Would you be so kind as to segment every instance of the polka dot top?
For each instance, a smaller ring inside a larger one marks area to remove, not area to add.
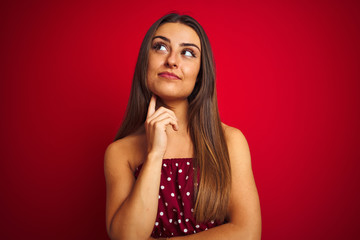
[[[205,223],[196,223],[193,215],[194,209],[194,194],[193,167],[192,158],[175,158],[173,159],[163,159],[161,174],[157,217],[153,231],[151,236],[154,238],[165,237],[172,237],[192,234],[206,230],[221,224],[217,221],[212,221]],[[136,170],[134,174],[137,179],[142,166],[141,164]]]

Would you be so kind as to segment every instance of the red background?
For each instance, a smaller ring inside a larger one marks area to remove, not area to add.
[[[172,10],[190,14],[202,24],[211,41],[217,66],[219,108],[223,122],[241,129],[247,138],[252,155],[253,169],[260,196],[263,221],[263,239],[357,239],[360,213],[359,172],[360,96],[360,4],[355,1],[194,1],[160,1],[127,2],[51,1],[1,1],[1,31],[0,44],[1,56],[0,77],[1,131],[0,180],[1,198],[0,239],[107,239],[105,224],[105,183],[103,169],[103,157],[106,147],[113,139],[120,125],[129,95],[132,76],[139,48],[146,31],[155,20]]]

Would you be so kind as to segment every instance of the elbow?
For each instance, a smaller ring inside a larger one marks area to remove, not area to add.
[[[151,238],[149,237],[141,237],[135,236],[137,237],[125,236],[110,236],[109,234],[109,238],[112,240],[130,240],[128,239],[137,240],[148,240]]]
[[[127,236],[119,231],[115,231],[110,228],[108,231],[108,235],[111,240],[119,240],[134,239],[139,239],[137,238],[132,238],[128,236]]]
[[[111,224],[107,227],[107,231],[108,237],[112,240],[130,240],[128,239],[135,240],[149,240],[150,236],[145,236],[138,233],[140,232],[134,231],[123,231],[120,229],[115,229],[111,226],[113,225]],[[134,234],[128,234],[132,232]]]
[[[122,236],[121,231],[118,229],[114,228],[113,223],[112,225],[112,221],[107,227],[107,233],[110,239],[113,240],[121,240],[126,239],[126,236]]]
[[[108,223],[106,227],[108,236],[111,240],[118,240],[122,239],[121,236],[120,237],[118,233],[113,227],[113,221],[111,220],[109,224]]]
[[[106,224],[106,228],[108,237],[111,239],[111,222],[110,224]]]
[[[110,225],[107,226],[107,231],[108,237],[112,240],[118,240],[122,239],[117,232],[113,230],[111,222]]]

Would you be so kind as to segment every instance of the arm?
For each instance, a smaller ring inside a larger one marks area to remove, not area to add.
[[[145,125],[147,139],[148,153],[136,182],[127,157],[132,156],[131,152],[133,148],[126,138],[110,144],[105,153],[104,166],[107,190],[106,215],[106,225],[108,234],[111,239],[124,239],[145,240],[149,238],[153,229],[156,217],[157,211],[162,159],[166,149],[167,140],[166,127],[169,124],[173,126],[174,130],[178,128],[176,118],[174,113],[167,109],[162,108],[155,111],[156,99],[154,96],[150,101],[147,119]]]
[[[111,239],[145,239],[150,235],[153,228],[156,217],[158,200],[158,194],[160,181],[161,159],[148,155],[136,182],[128,162],[124,157],[125,150],[121,150],[121,146],[115,146],[114,143],[109,145],[106,151],[104,164],[107,188],[106,217],[106,222],[108,234]]]
[[[259,199],[252,171],[249,148],[246,139],[240,131],[234,128],[226,127],[225,134],[227,141],[230,157],[232,176],[232,183],[229,207],[228,211],[230,222],[196,234],[180,237],[171,238],[171,239],[182,240],[189,240],[193,239],[199,240],[204,239],[208,240],[223,239],[232,240],[230,239],[235,239],[239,240],[246,239],[256,240],[261,238],[261,219]]]

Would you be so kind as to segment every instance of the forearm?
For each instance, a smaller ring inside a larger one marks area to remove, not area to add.
[[[153,229],[157,212],[159,189],[161,173],[162,158],[157,157],[149,154],[143,165],[139,175],[130,194],[116,212],[112,221],[110,230],[112,239],[141,239],[143,240],[148,239]]]
[[[194,234],[185,236],[175,237],[174,237],[170,239],[179,240],[221,240],[225,239],[230,240],[260,240],[261,238],[261,231],[259,227],[259,229],[255,228],[252,230],[248,228],[238,226],[232,223],[228,223],[212,228],[211,229]]]

